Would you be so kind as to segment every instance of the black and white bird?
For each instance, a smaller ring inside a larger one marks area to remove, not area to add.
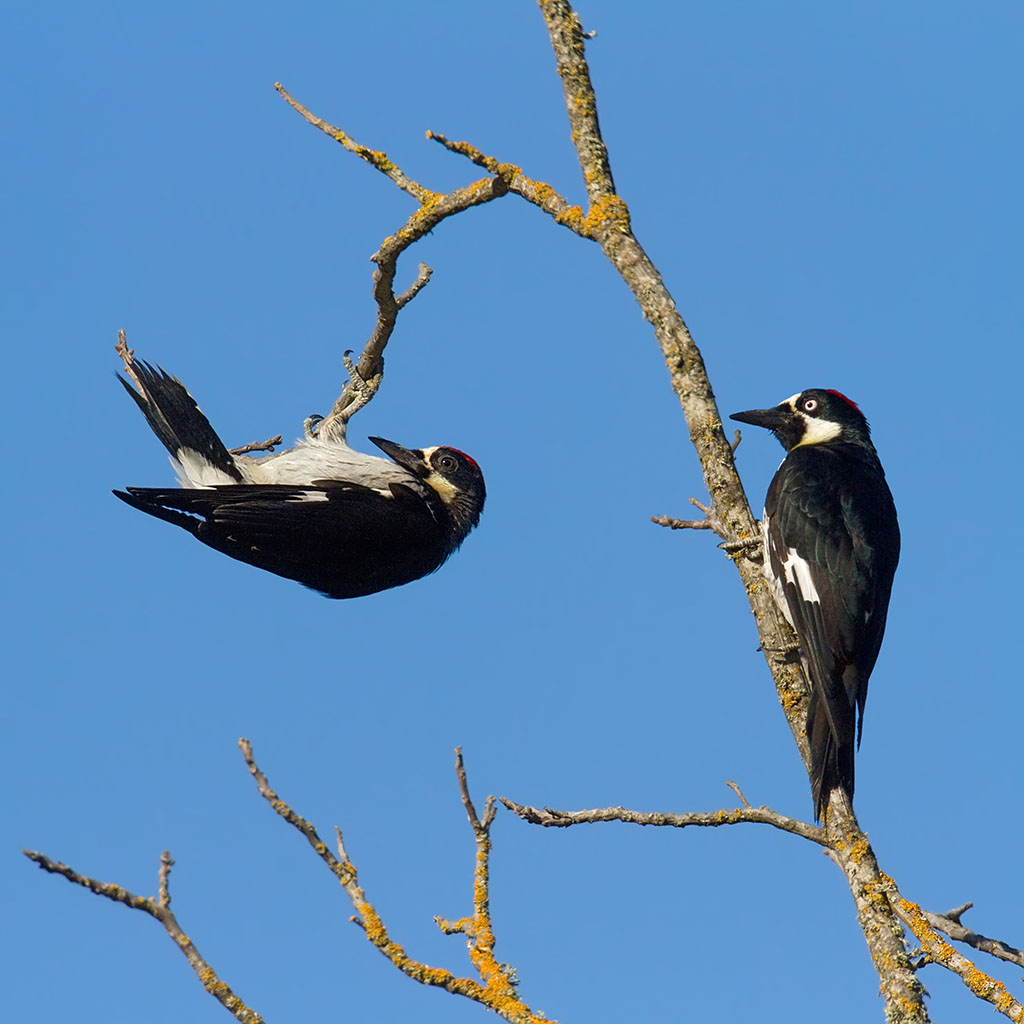
[[[811,777],[815,816],[820,820],[834,788],[842,789],[852,802],[854,790],[854,752],[859,744],[868,684],[882,642],[892,584],[899,557],[900,535],[893,499],[871,438],[868,422],[855,403],[836,390],[810,388],[772,408],[735,413],[731,419],[771,429],[788,453],[768,488],[762,525],[765,575],[781,607],[797,635],[811,685],[806,727],[811,759]]]
[[[258,458],[229,452],[182,383],[162,370],[126,354],[126,370],[136,386],[118,376],[169,453],[181,488],[128,488],[113,494],[137,509],[185,529],[203,543],[231,557],[298,582],[333,598],[359,597],[411,582],[437,570],[478,523],[486,497],[481,469],[471,457],[452,447],[409,449],[383,438],[370,438],[390,459],[355,452],[343,441],[308,432],[293,448]]]

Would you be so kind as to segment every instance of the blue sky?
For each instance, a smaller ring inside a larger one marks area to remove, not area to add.
[[[469,141],[579,201],[583,194],[543,21],[533,4],[5,4],[3,189],[7,580],[3,881],[6,1020],[169,1023],[228,1020],[154,921],[41,874],[17,852],[26,845],[141,893],[154,893],[161,848],[178,859],[171,887],[181,924],[230,985],[268,1019],[483,1020],[483,1009],[405,980],[367,944],[328,872],[259,799],[234,744],[245,734],[275,787],[326,834],[340,823],[368,894],[409,954],[460,973],[469,969],[461,939],[441,936],[431,918],[468,913],[473,848],[452,772],[453,747],[463,744],[473,790],[551,806],[691,810],[733,806],[732,777],[753,801],[807,819],[810,791],[763,662],[740,583],[709,534],[671,533],[649,523],[651,514],[689,515],[688,496],[703,496],[698,465],[650,328],[600,252],[513,196],[448,221],[402,260],[403,282],[426,260],[435,278],[399,319],[380,396],[351,422],[352,444],[378,434],[412,446],[449,443],[473,453],[487,474],[488,502],[480,528],[437,576],[370,598],[337,603],[223,557],[115,501],[110,488],[173,481],[164,453],[114,379],[116,333],[186,382],[229,445],[300,430],[305,415],[327,411],[343,380],[341,357],[373,329],[369,253],[411,213],[411,200],[286,108],[273,82],[439,191],[474,181],[477,170],[423,138],[427,128]],[[1021,945],[1024,896],[1020,872],[1019,504],[1021,53],[1024,13],[1016,3],[624,4],[593,0],[582,7],[602,126],[633,222],[702,348],[723,413],[772,404],[808,386],[839,387],[866,410],[900,510],[904,544],[885,646],[870,685],[856,806],[882,864],[910,897],[937,911],[974,899],[973,928]],[[818,848],[763,827],[675,833],[613,825],[544,832],[500,812],[494,830],[492,902],[500,959],[517,965],[524,999],[559,1021],[716,1019],[755,1005],[760,1021],[819,1021],[825,1000],[835,1024],[882,1019],[877,984],[844,880]],[[923,973],[936,1020],[991,1020],[991,1011],[934,966]],[[755,509],[782,454],[772,437],[748,428],[738,458]],[[1020,972],[979,962],[1017,990]]]

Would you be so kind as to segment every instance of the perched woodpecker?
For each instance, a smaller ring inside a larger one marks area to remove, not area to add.
[[[133,507],[185,529],[203,543],[231,557],[301,583],[332,598],[355,598],[405,584],[438,570],[477,524],[485,501],[485,481],[475,460],[450,446],[411,450],[382,438],[370,438],[390,459],[358,453],[343,442],[310,434],[291,449],[257,458],[229,452],[184,386],[161,369],[132,358],[126,352],[126,370],[136,387],[118,376],[171,456],[181,488],[130,488],[112,493]]]
[[[871,438],[868,422],[856,404],[836,390],[810,389],[791,397],[774,408],[734,413],[731,419],[771,429],[788,453],[768,488],[762,525],[765,576],[797,636],[811,685],[806,729],[811,759],[811,777],[815,817],[820,820],[834,788],[843,789],[852,802],[854,790],[854,752],[859,743],[868,684],[882,642],[892,584],[899,557],[900,535],[893,499]]]

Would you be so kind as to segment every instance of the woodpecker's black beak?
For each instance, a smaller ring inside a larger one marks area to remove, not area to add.
[[[793,411],[786,404],[767,409],[743,411],[730,415],[730,419],[741,422],[759,426],[773,431],[777,431],[793,419]]]
[[[395,461],[399,465],[418,476],[424,476],[428,469],[421,452],[410,450],[392,441],[377,437],[369,437],[368,439]]]

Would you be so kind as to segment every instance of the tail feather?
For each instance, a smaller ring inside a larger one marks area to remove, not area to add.
[[[152,430],[174,459],[183,464],[194,461],[196,456],[233,480],[241,482],[243,477],[238,465],[226,448],[193,398],[181,382],[161,369],[140,360],[132,360],[128,372],[138,386],[138,391],[118,373],[118,379],[143,413]]]
[[[831,792],[836,788],[842,789],[852,804],[855,781],[855,756],[853,710],[851,707],[849,728],[845,737],[836,737],[831,728],[824,700],[812,691],[808,707],[806,733],[810,750],[810,771],[815,819],[820,821],[828,805]]]

